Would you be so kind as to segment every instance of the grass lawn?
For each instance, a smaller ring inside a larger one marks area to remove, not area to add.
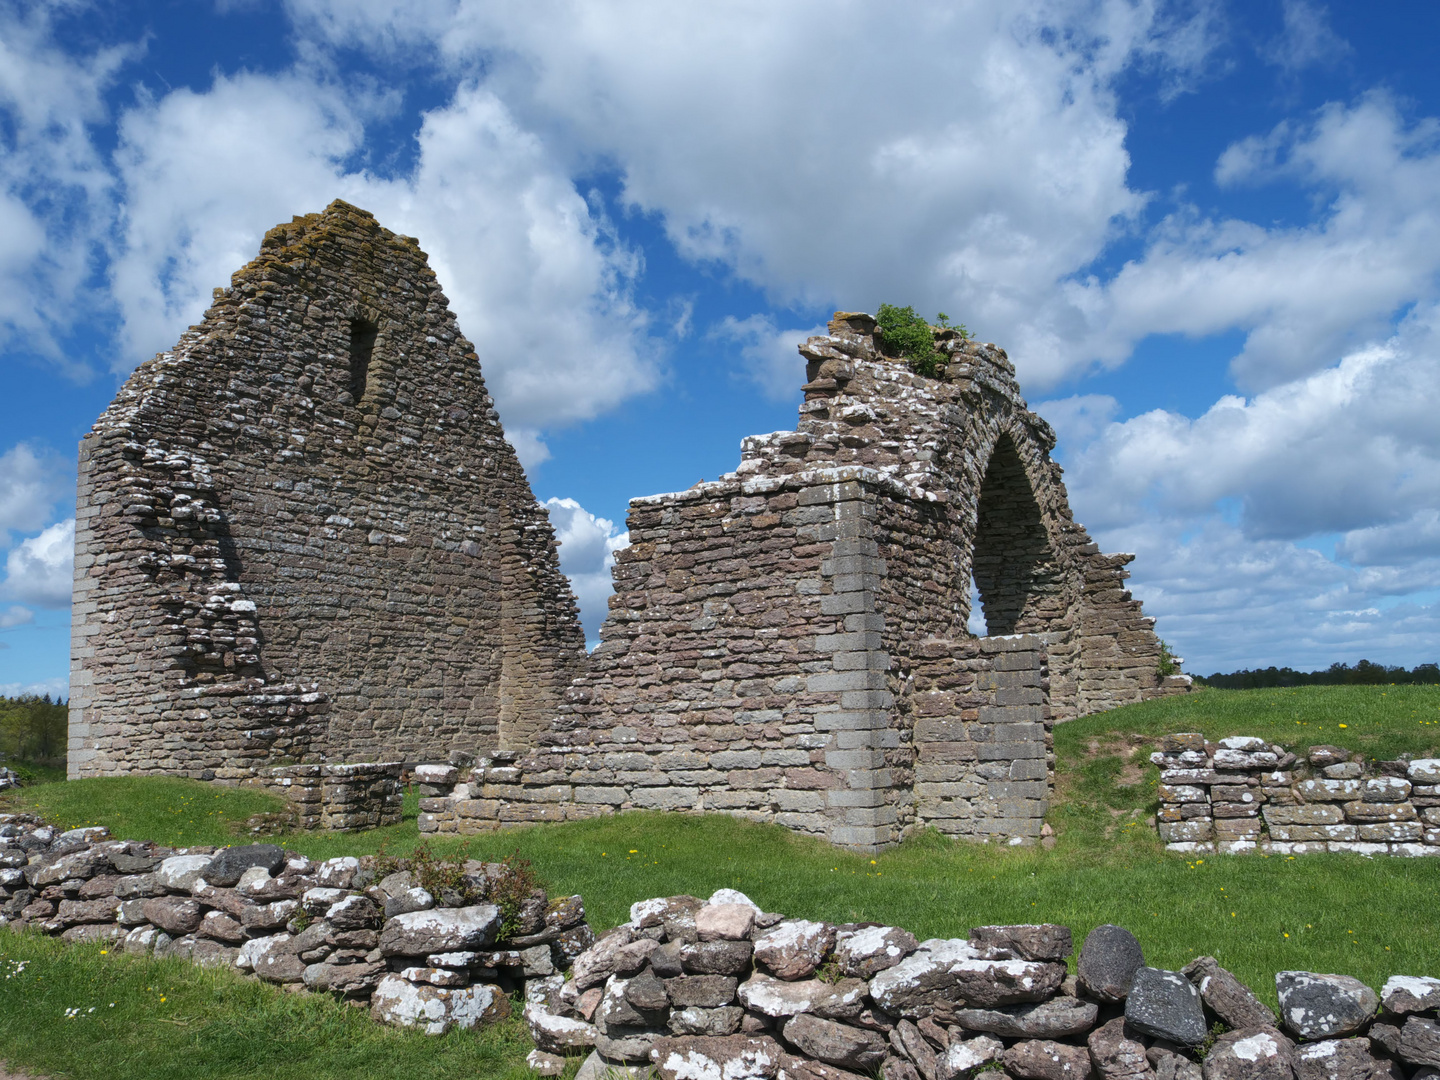
[[[581,892],[597,930],[624,920],[631,902],[650,896],[738,887],[768,910],[836,921],[871,919],[905,926],[921,936],[964,936],[974,924],[1052,921],[1070,925],[1078,943],[1094,925],[1113,921],[1139,937],[1149,964],[1173,968],[1209,952],[1274,1006],[1274,972],[1293,968],[1351,974],[1378,988],[1391,973],[1440,975],[1440,859],[1368,859],[1352,856],[1182,858],[1163,851],[1151,823],[1159,772],[1147,762],[1156,736],[1175,731],[1256,735],[1297,748],[1324,742],[1383,757],[1440,750],[1440,687],[1313,687],[1256,691],[1206,691],[1092,716],[1057,728],[1058,795],[1048,819],[1059,833],[1054,849],[1013,849],[958,843],[926,833],[875,857],[848,854],[785,831],[722,817],[637,813],[561,826],[539,826],[434,843],[437,850],[494,858],[520,850],[554,893]],[[66,948],[48,942],[0,937],[0,966],[25,953],[28,977],[55,969],[56,986],[130,984],[163,967],[192,1019],[179,1026],[115,1010],[113,1023],[126,1028],[120,1045],[144,1046],[149,1075],[163,1076],[170,1060],[205,1063],[198,1075],[231,1076],[227,1029],[276,1077],[304,1072],[306,1080],[399,1070],[414,1044],[436,1077],[465,1066],[472,1075],[500,1076],[529,1049],[518,1027],[435,1040],[375,1030],[352,1008],[293,997],[231,976]],[[172,780],[136,779],[37,785],[13,797],[68,825],[100,820],[118,834],[176,843],[227,843],[232,823],[264,808],[265,796]],[[49,995],[20,995],[0,976],[0,1056],[37,1069],[65,1070],[77,1077],[123,1076],[103,1054],[86,1065],[102,1041],[101,1027],[73,1021],[75,1037],[58,1047],[27,1034],[81,1003]],[[397,854],[416,844],[412,801],[400,826],[364,834],[292,834],[282,841],[314,857],[371,852],[382,841]]]
[[[481,1032],[452,1032],[440,1038],[374,1024],[365,1010],[341,1004],[325,996],[286,993],[231,972],[200,969],[186,962],[102,954],[102,946],[70,946],[39,935],[0,935],[0,1060],[50,1076],[118,1080],[194,1080],[225,1077],[262,1077],[272,1080],[463,1078],[467,1080],[534,1080],[522,1062],[531,1045],[523,1023],[516,1016]]]

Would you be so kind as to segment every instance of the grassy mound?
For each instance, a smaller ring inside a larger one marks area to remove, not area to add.
[[[1347,973],[1378,987],[1390,974],[1439,974],[1440,925],[1426,914],[1440,901],[1440,859],[1368,859],[1350,855],[1181,857],[1164,852],[1153,827],[1158,772],[1147,759],[1157,736],[1177,731],[1255,735],[1298,749],[1325,742],[1379,757],[1440,755],[1440,687],[1311,687],[1260,691],[1204,691],[1084,718],[1057,728],[1057,793],[1048,819],[1058,834],[1053,850],[973,845],[925,832],[877,856],[849,854],[782,829],[721,817],[636,812],[561,826],[539,826],[432,843],[437,851],[497,859],[519,850],[554,893],[581,892],[597,930],[624,920],[633,901],[651,896],[739,887],[766,909],[834,921],[873,920],[905,926],[921,936],[963,936],[975,924],[1052,921],[1069,925],[1079,940],[1100,922],[1124,925],[1138,935],[1148,963],[1174,969],[1200,954],[1212,954],[1274,1006],[1274,972],[1299,969]],[[528,1048],[519,1026],[439,1040],[374,1029],[354,1011],[176,964],[163,969],[176,994],[190,994],[177,1032],[174,1014],[114,1014],[136,1046],[149,1046],[151,1076],[196,1053],[215,1067],[205,1075],[229,1075],[224,1041],[230,1028],[274,1039],[309,1077],[395,1073],[408,1067],[410,1038],[436,1076],[467,1063],[472,1075],[509,1076]],[[36,786],[7,801],[28,803],[67,825],[100,820],[118,834],[174,844],[232,842],[232,823],[275,806],[259,794],[156,777]],[[18,995],[0,978],[0,1056],[79,1076],[128,1075],[107,1070],[100,1025],[75,1022],[73,1045],[45,1050],[26,1033],[82,1001]],[[0,941],[0,964],[24,951],[40,973],[44,964],[73,965],[75,987],[146,971],[146,962],[8,936]],[[382,841],[397,855],[417,843],[412,796],[403,825],[364,834],[289,834],[284,844],[315,857],[373,852]],[[284,1077],[289,1066],[267,1051],[253,1060]]]

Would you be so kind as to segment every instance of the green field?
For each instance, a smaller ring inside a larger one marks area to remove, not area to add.
[[[1208,952],[1274,1005],[1274,972],[1294,968],[1352,974],[1377,987],[1391,974],[1440,974],[1440,860],[1356,857],[1177,856],[1164,852],[1151,825],[1158,771],[1147,762],[1156,737],[1173,731],[1258,735],[1294,748],[1329,742],[1379,758],[1440,751],[1440,687],[1312,687],[1261,691],[1206,691],[1090,717],[1057,728],[1058,797],[1048,819],[1058,833],[1053,850],[986,847],[924,834],[875,857],[847,854],[787,832],[717,816],[631,814],[562,826],[540,826],[435,843],[436,849],[495,859],[519,849],[554,893],[581,893],[598,930],[624,920],[632,901],[658,895],[739,887],[766,909],[836,921],[868,919],[902,925],[922,936],[959,936],[984,923],[1054,921],[1071,926],[1078,943],[1093,926],[1111,921],[1134,931],[1152,965],[1174,968]],[[258,1066],[274,1077],[387,1076],[424,1067],[425,1075],[521,1076],[526,1040],[517,1026],[441,1039],[377,1030],[354,1009],[326,1001],[304,1000],[224,974],[0,936],[0,1056],[29,1067],[80,1076],[246,1075]],[[178,844],[231,842],[236,822],[273,805],[262,795],[173,780],[137,779],[38,785],[12,797],[67,825],[103,821],[117,834]],[[412,798],[403,824],[361,835],[288,834],[282,842],[314,857],[371,852],[383,841],[393,854],[416,844]],[[105,1009],[105,1020],[67,1022],[75,1035],[61,1044],[40,1035],[78,1004]],[[165,1010],[133,988],[142,984],[171,987]],[[110,1009],[107,987],[128,987],[131,1004]],[[29,960],[23,976],[4,978],[13,960]],[[132,1047],[136,1072],[123,1064]]]

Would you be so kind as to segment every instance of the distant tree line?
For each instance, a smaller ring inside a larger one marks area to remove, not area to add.
[[[1353,666],[1343,663],[1334,663],[1328,669],[1306,672],[1287,667],[1244,670],[1228,673],[1216,673],[1206,677],[1197,676],[1195,681],[1207,686],[1228,689],[1248,689],[1318,685],[1440,684],[1440,665],[1429,663],[1417,665],[1414,669],[1378,664],[1363,659]]]
[[[43,696],[26,695],[15,698],[0,696],[0,757],[13,762],[29,761],[51,764],[65,759],[67,744],[68,706],[60,699],[52,700],[48,694]]]

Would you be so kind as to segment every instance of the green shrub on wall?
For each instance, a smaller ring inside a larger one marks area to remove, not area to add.
[[[881,303],[877,317],[884,351],[906,359],[911,369],[917,373],[930,377],[936,377],[948,362],[946,356],[935,348],[935,329],[954,330],[963,338],[967,336],[966,328],[962,325],[951,327],[948,316],[942,313],[937,316],[937,326],[932,326],[910,306],[902,307]]]

